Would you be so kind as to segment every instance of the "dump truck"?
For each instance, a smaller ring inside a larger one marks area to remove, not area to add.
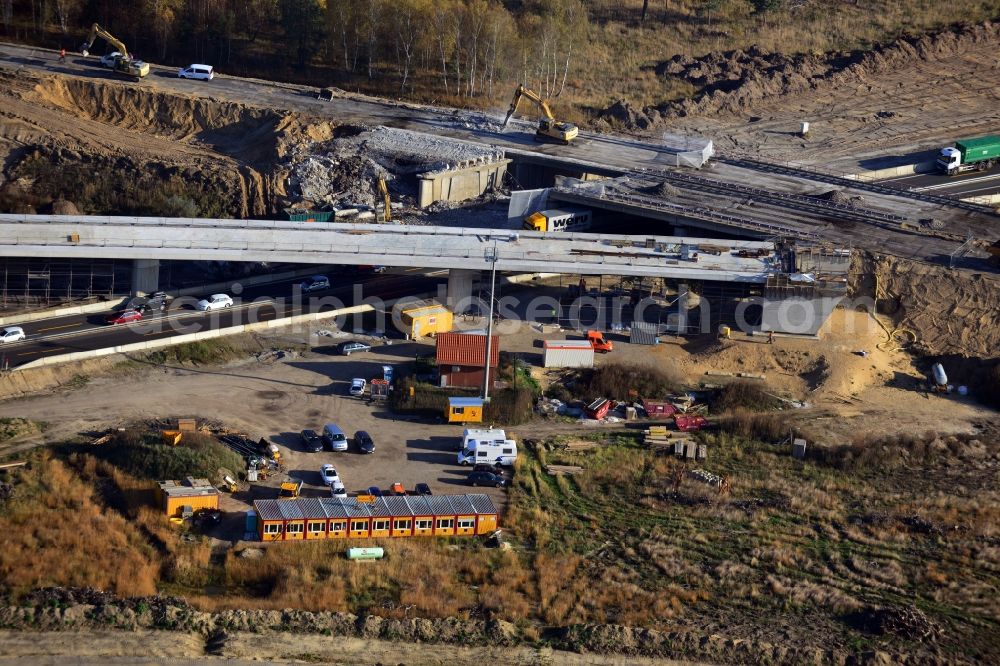
[[[1000,135],[991,135],[975,138],[958,140],[953,147],[942,148],[936,161],[939,170],[949,176],[972,170],[985,171],[1000,163]]]
[[[281,499],[297,499],[299,496],[303,485],[303,481],[294,479],[290,479],[281,483],[278,498]]]
[[[522,224],[525,230],[545,232],[585,231],[591,228],[591,211],[583,209],[552,209],[535,212],[525,217]]]

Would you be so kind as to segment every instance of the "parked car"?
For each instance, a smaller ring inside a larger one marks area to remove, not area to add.
[[[301,291],[305,293],[329,289],[331,285],[329,280],[326,276],[320,275],[315,275],[303,281],[300,285]]]
[[[382,493],[379,487],[374,486],[367,488],[367,494],[377,497],[381,497]]]
[[[419,483],[415,485],[414,492],[417,495],[421,495],[428,496],[432,495],[431,489],[428,484],[424,483]]]
[[[362,342],[354,341],[347,341],[339,344],[336,348],[337,353],[343,355],[348,356],[353,353],[358,352],[366,352],[371,350],[371,346]]]
[[[506,485],[506,480],[501,476],[490,472],[474,471],[467,476],[467,484],[474,486],[491,486],[501,488]]]
[[[124,311],[112,313],[107,319],[107,323],[112,325],[133,323],[142,319],[142,312],[137,310],[124,310]]]
[[[365,431],[357,431],[354,435],[354,442],[359,453],[369,454],[374,453],[375,445],[371,436]]]
[[[212,80],[214,77],[214,69],[211,65],[197,64],[192,64],[187,67],[183,68],[178,71],[178,78],[182,78],[202,80]]]
[[[100,57],[100,61],[101,65],[107,68],[114,68],[116,60],[120,59],[122,55],[119,51],[114,51],[104,55]]]
[[[22,327],[13,326],[4,328],[0,334],[0,343],[16,342],[25,339],[26,335]]]
[[[231,297],[226,294],[214,294],[197,302],[196,308],[201,311],[209,311],[231,307],[233,306],[233,301]]]
[[[321,466],[320,473],[324,484],[330,486],[336,483],[340,483],[341,480],[335,467],[331,464],[324,464]]]
[[[303,441],[303,447],[306,451],[313,452],[319,452],[323,450],[323,439],[316,431],[309,429],[301,430],[301,437]]]
[[[331,496],[334,498],[343,498],[347,497],[347,492],[345,487],[343,483],[339,481],[330,484],[331,492]]]
[[[332,451],[348,451],[348,442],[345,434],[339,426],[333,423],[324,425],[323,434],[324,442],[327,448]]]
[[[473,467],[473,471],[480,472],[486,472],[495,474],[500,476],[504,476],[504,470],[502,466],[497,464],[483,463],[476,463]]]
[[[366,379],[361,378],[353,378],[349,392],[351,396],[359,397],[363,396],[367,385]]]

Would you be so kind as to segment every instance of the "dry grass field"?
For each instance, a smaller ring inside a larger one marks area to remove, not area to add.
[[[856,442],[839,448],[816,449],[803,462],[792,459],[787,448],[724,432],[700,435],[709,448],[709,461],[697,465],[733,481],[730,495],[689,476],[683,463],[644,448],[632,435],[602,436],[601,446],[584,452],[566,450],[557,439],[529,443],[517,467],[503,525],[511,550],[485,548],[477,541],[463,539],[386,541],[387,560],[362,567],[343,558],[344,543],[277,544],[252,559],[202,538],[186,539],[148,504],[150,486],[85,453],[35,452],[29,467],[4,473],[15,490],[0,514],[6,545],[0,554],[0,573],[10,599],[43,585],[94,586],[126,595],[179,594],[204,611],[237,608],[332,610],[395,617],[497,618],[515,622],[529,639],[557,627],[612,624],[826,647],[851,652],[867,649],[986,662],[998,659],[996,635],[1000,618],[1000,503],[996,483],[1000,465],[1000,438],[995,427],[979,436],[920,436]],[[549,476],[543,469],[554,462],[584,467],[577,476]],[[745,417],[734,417],[732,430],[753,431]]]

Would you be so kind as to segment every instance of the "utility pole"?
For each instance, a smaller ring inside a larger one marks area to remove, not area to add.
[[[488,318],[484,364],[483,399],[484,403],[489,403],[490,371],[490,364],[492,348],[492,338],[494,315],[494,305],[496,266],[498,255],[497,241],[495,239],[492,249],[487,249],[485,257],[491,264],[491,278],[489,296],[489,305],[487,314]]]

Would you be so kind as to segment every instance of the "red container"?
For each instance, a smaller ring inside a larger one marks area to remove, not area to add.
[[[591,403],[586,409],[587,415],[591,418],[599,420],[604,418],[611,409],[612,403],[609,399],[603,398],[599,398]]]
[[[649,401],[643,400],[643,407],[650,419],[665,419],[674,415],[677,410],[671,403],[665,402]]]
[[[696,415],[676,415],[674,418],[678,430],[685,432],[696,431],[701,429],[707,425],[707,421],[704,416]]]

